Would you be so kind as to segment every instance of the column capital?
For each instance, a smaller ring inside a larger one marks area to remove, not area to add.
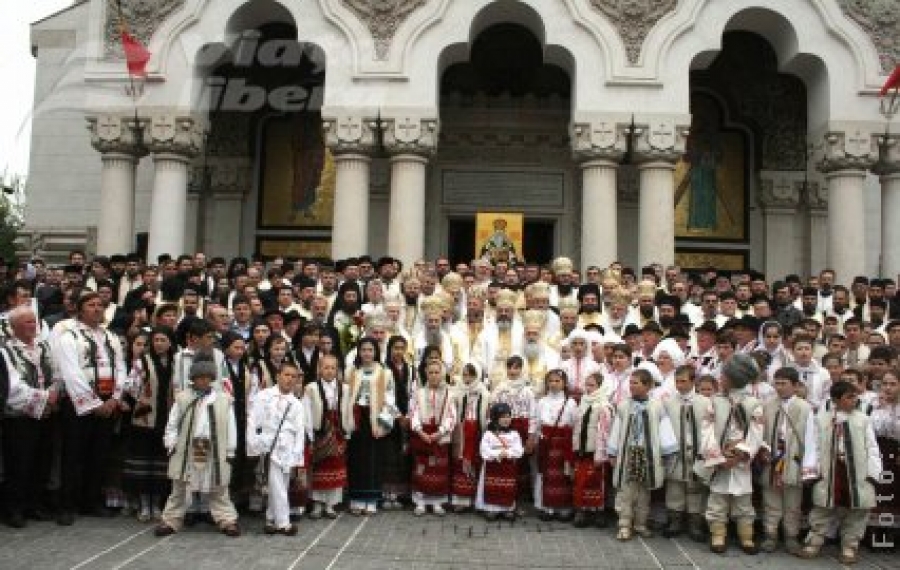
[[[326,144],[335,155],[350,153],[368,155],[372,153],[376,145],[378,126],[377,112],[373,111],[350,112],[340,111],[331,112],[323,110],[322,125]]]
[[[104,154],[111,154],[130,155],[136,159],[146,154],[146,150],[142,144],[142,132],[146,125],[146,121],[141,119],[136,120],[134,116],[111,114],[101,114],[87,117],[87,127],[91,134],[91,144],[98,151]]]
[[[585,163],[595,160],[604,160],[618,163],[627,151],[631,127],[631,116],[618,114],[582,114],[574,118],[570,126],[570,134],[574,161]]]
[[[821,181],[817,180],[810,180],[805,183],[802,196],[803,200],[808,207],[811,213],[820,213],[825,214],[828,204],[828,186]]]
[[[195,162],[191,170],[189,188],[203,194],[204,191],[217,196],[233,196],[237,198],[243,198],[248,192],[251,186],[252,168],[250,159],[246,157],[216,157],[207,157],[205,165]],[[203,186],[208,183],[208,187]]]
[[[386,150],[392,154],[412,154],[427,157],[432,156],[437,150],[440,128],[439,119],[412,112],[401,112],[392,116],[382,117],[383,140]]]
[[[806,173],[801,171],[761,171],[758,198],[760,204],[766,212],[782,211],[787,212],[795,212],[799,205],[804,188]]]
[[[844,170],[868,170],[875,164],[878,158],[878,147],[877,136],[866,126],[848,124],[844,126],[835,125],[824,133],[818,160],[816,164],[818,170],[826,174]]]
[[[149,120],[149,127],[145,132],[144,141],[149,151],[156,155],[167,155],[180,157],[186,162],[198,155],[202,150],[204,143],[204,131],[205,123],[197,117],[186,113],[182,114],[173,112],[154,113]]]
[[[878,142],[879,158],[873,169],[877,175],[884,176],[900,174],[900,134],[883,134],[877,136]]]
[[[661,115],[657,116],[635,116],[632,132],[634,149],[637,162],[668,162],[674,164],[684,155],[689,134],[691,121],[690,115]]]

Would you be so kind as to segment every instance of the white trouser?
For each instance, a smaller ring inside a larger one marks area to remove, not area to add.
[[[268,479],[268,493],[266,515],[266,520],[272,523],[278,528],[286,528],[290,526],[290,511],[288,493],[290,481],[290,471],[284,472],[283,468],[275,463],[274,461],[270,461]]]

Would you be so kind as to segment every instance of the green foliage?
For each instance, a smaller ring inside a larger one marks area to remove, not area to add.
[[[16,199],[19,197],[18,193],[11,195],[4,192],[0,192],[0,258],[9,262],[15,259],[16,253],[16,238],[23,225],[23,216],[21,202]]]

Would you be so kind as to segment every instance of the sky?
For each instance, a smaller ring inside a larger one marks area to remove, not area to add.
[[[3,84],[0,94],[0,177],[6,172],[7,179],[14,173],[23,175],[27,174],[30,128],[28,118],[33,105],[33,96],[35,61],[30,52],[30,24],[72,4],[72,0],[0,0],[0,46],[0,80]]]

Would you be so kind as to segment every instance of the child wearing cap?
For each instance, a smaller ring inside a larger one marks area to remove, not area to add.
[[[757,552],[753,526],[756,514],[752,503],[753,483],[752,461],[763,444],[763,410],[759,401],[745,392],[746,386],[760,375],[760,368],[750,356],[736,353],[723,365],[719,379],[721,392],[712,397],[702,420],[701,436],[702,440],[701,454],[705,461],[699,469],[701,476],[709,481],[710,493],[707,504],[706,515],[710,531],[710,550],[720,555],[726,551],[727,524],[730,518],[735,520],[742,550],[749,555]]]
[[[169,476],[172,481],[172,490],[155,533],[159,537],[171,535],[181,528],[188,506],[191,492],[208,493],[210,511],[216,523],[224,534],[236,538],[241,532],[237,522],[237,513],[228,495],[231,464],[237,445],[236,421],[230,396],[211,387],[219,373],[213,355],[205,350],[195,354],[189,373],[191,386],[178,394],[172,407],[165,430],[164,443],[169,455]]]

